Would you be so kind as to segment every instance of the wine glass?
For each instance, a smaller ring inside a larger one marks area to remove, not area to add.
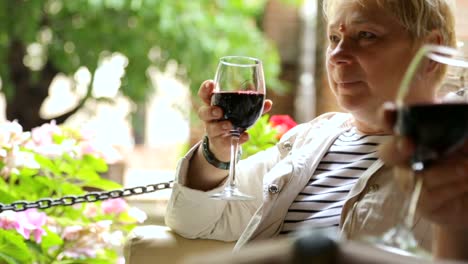
[[[413,255],[421,257],[430,257],[430,254],[420,247],[411,230],[413,225],[417,205],[423,182],[420,172],[429,167],[438,159],[458,149],[468,138],[468,76],[468,58],[460,51],[449,47],[434,45],[425,45],[419,50],[410,64],[401,84],[397,99],[397,120],[394,128],[396,133],[410,138],[415,143],[415,151],[410,161],[414,182],[410,198],[405,200],[403,208],[404,215],[401,222],[386,232],[381,237],[369,239],[379,247],[397,253],[407,255]],[[432,70],[446,72],[443,80],[437,85],[426,83],[419,73],[423,72]],[[431,94],[430,100],[426,97],[415,96],[419,89],[425,89],[425,95]]]
[[[253,125],[262,114],[265,98],[265,86],[263,68],[261,60],[256,58],[241,56],[227,56],[221,58],[218,65],[214,80],[215,86],[211,100],[211,105],[215,105],[222,108],[224,115],[221,120],[229,120],[232,124],[232,129],[228,132],[231,139],[231,145],[229,173],[226,186],[222,192],[213,194],[209,197],[216,199],[227,200],[253,200],[255,197],[242,193],[238,188],[236,184],[236,166],[238,158],[239,148],[239,137],[246,129]]]

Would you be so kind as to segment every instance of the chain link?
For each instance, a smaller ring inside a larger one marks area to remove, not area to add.
[[[91,192],[78,196],[70,195],[57,198],[42,198],[33,202],[27,201],[16,201],[10,204],[4,204],[0,203],[0,213],[6,211],[13,211],[18,212],[33,208],[41,209],[45,209],[57,206],[69,206],[85,202],[89,203],[111,199],[131,196],[144,194],[166,189],[170,189],[173,185],[173,180],[168,182],[164,182],[142,186],[98,192]]]

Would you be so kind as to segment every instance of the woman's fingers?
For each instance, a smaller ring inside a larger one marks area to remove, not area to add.
[[[240,144],[242,144],[249,140],[249,134],[247,132],[243,132],[240,136],[239,141]]]
[[[444,186],[439,186],[439,188],[427,189],[424,185],[421,194],[419,203],[424,212],[430,215],[435,214],[435,212],[439,211],[448,206],[453,206],[460,201],[468,200],[468,179],[463,179],[459,181],[452,184],[448,184]],[[468,214],[468,212],[464,213]]]
[[[198,95],[206,105],[210,105],[211,97],[212,94],[215,86],[213,81],[211,80],[205,80],[201,85],[198,91]]]
[[[464,159],[460,157],[455,157],[452,159],[447,159],[434,164],[424,172],[422,176],[424,180],[425,187],[429,190],[440,188],[453,185],[460,181],[466,180],[468,183],[468,159]]]
[[[457,197],[457,199],[451,200],[443,204],[439,207],[431,211],[425,212],[426,217],[427,217],[436,223],[447,226],[451,228],[458,228],[456,227],[466,228],[466,224],[468,221],[468,211],[465,209],[468,208],[468,194],[466,193],[461,197]]]
[[[229,132],[232,128],[231,122],[227,120],[219,120],[223,118],[223,112],[221,108],[217,106],[211,106],[211,98],[215,85],[211,79],[203,82],[198,91],[198,95],[205,105],[200,106],[198,110],[199,119],[204,122],[205,131],[209,139],[210,149],[219,160],[228,162],[230,153],[230,139]],[[270,111],[273,103],[270,99],[266,99],[264,103],[263,113],[266,113]],[[249,136],[247,132],[241,134],[239,141],[240,144],[244,143],[249,140]]]
[[[442,157],[438,160],[431,164],[427,169],[423,171],[423,175],[425,187],[430,190],[448,185],[452,185],[459,181],[464,180],[468,181],[468,155],[464,154],[468,147],[468,141],[466,141],[463,146],[460,147],[459,150],[455,151],[449,155]]]
[[[216,121],[222,118],[223,114],[222,110],[220,107],[216,106],[202,105],[198,110],[198,115],[201,120],[205,122]]]
[[[273,103],[270,99],[266,99],[264,103],[263,114],[269,112],[271,110]]]
[[[206,123],[206,127],[205,128],[206,132],[209,137],[215,137],[224,135],[228,134],[232,127],[231,123],[229,121],[225,120],[221,121],[215,121]]]
[[[455,225],[468,222],[468,211],[466,211],[468,204],[468,157],[463,154],[466,150],[468,142],[464,142],[466,144],[457,151],[446,157],[434,163],[421,173],[423,181],[423,188],[421,193],[419,205],[424,214],[437,223],[447,225]]]

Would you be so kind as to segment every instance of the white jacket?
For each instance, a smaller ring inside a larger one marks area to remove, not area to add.
[[[327,113],[309,122],[296,126],[283,136],[277,146],[256,154],[238,163],[237,174],[237,182],[241,190],[256,197],[255,201],[241,201],[229,202],[210,199],[207,195],[220,191],[224,186],[205,192],[184,187],[190,159],[200,144],[193,147],[180,161],[177,169],[176,180],[165,217],[166,225],[181,235],[188,238],[204,238],[228,241],[237,241],[236,248],[242,247],[247,241],[271,238],[277,235],[280,231],[289,206],[306,184],[325,153],[340,134],[351,126],[352,115],[339,113]],[[340,227],[345,238],[354,239],[364,235],[378,235],[396,224],[401,216],[402,201],[406,197],[395,184],[392,170],[385,166],[381,160],[376,160],[362,175],[348,195],[341,216]],[[431,233],[431,224],[418,216],[414,229],[419,242],[430,251]]]

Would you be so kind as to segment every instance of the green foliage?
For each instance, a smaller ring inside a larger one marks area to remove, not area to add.
[[[21,235],[14,233],[6,231],[7,230],[0,229],[0,259],[3,259],[7,263],[26,263],[30,261],[31,257],[28,247],[21,236]]]
[[[270,115],[266,114],[259,118],[259,119],[252,127],[248,129],[247,133],[249,134],[249,141],[248,141],[242,145],[243,155],[242,153],[242,158],[248,157],[260,151],[265,150],[270,147],[274,146],[278,141],[277,137],[278,133],[276,129],[273,128],[269,122]]]
[[[138,222],[145,219],[144,213],[140,211],[139,216],[130,213],[138,209],[129,207],[122,198],[100,202],[88,203],[79,203],[72,206],[57,206],[41,210],[31,209],[20,212],[6,211],[0,213],[0,263],[14,263],[61,264],[68,263],[109,264],[117,262],[124,237]],[[0,160],[3,165],[0,171],[0,203],[9,204],[15,201],[36,201],[44,198],[72,197],[85,194],[91,187],[103,190],[122,189],[121,185],[101,177],[108,169],[106,153],[93,144],[92,139],[83,136],[77,131],[51,124],[46,124],[29,132],[24,132],[16,122],[7,122],[0,125],[0,132],[3,136],[0,140]],[[63,202],[73,202],[69,198]]]
[[[247,130],[250,139],[242,145],[243,153],[242,158],[248,157],[260,151],[265,150],[275,145],[286,132],[298,124],[288,115],[276,115],[270,116],[267,114],[265,114],[250,128]]]
[[[267,83],[270,89],[280,89],[285,87],[277,79],[279,71],[279,57],[275,47],[265,38],[254,19],[262,14],[266,0],[197,0],[193,1],[151,0],[19,0],[15,1],[0,1],[0,75],[2,82],[2,90],[10,99],[15,90],[14,82],[10,79],[8,57],[12,41],[19,41],[26,46],[36,43],[42,49],[35,57],[41,67],[30,67],[30,71],[40,74],[43,70],[42,66],[49,61],[62,73],[71,76],[82,66],[86,67],[91,73],[95,71],[104,57],[114,53],[120,53],[127,57],[128,61],[122,81],[121,91],[131,99],[138,103],[144,101],[153,90],[147,75],[149,67],[155,67],[163,70],[169,61],[174,60],[182,66],[179,75],[190,83],[191,90],[195,93],[203,80],[212,78],[219,57],[226,55],[248,55],[260,58],[264,61]]]

